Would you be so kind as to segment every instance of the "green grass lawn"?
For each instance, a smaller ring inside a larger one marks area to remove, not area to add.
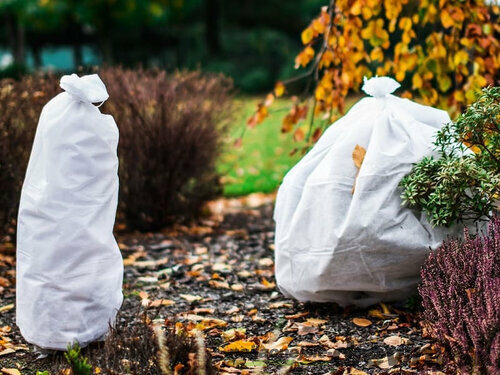
[[[263,99],[264,96],[238,97],[234,99],[234,116],[227,135],[224,150],[217,167],[218,171],[223,177],[224,195],[229,196],[246,195],[255,192],[273,192],[278,188],[286,172],[303,157],[300,151],[290,157],[290,153],[296,148],[301,149],[306,142],[298,143],[293,140],[292,133],[284,134],[280,132],[282,120],[292,105],[291,100],[284,98],[277,100],[273,105],[268,118],[253,129],[246,129],[246,121],[255,111],[257,103]],[[354,96],[346,99],[346,108],[350,108],[360,97]],[[244,132],[242,146],[234,147],[234,141]],[[309,121],[302,121],[302,128],[307,135]],[[316,118],[315,127],[321,125],[321,120]]]
[[[292,139],[292,134],[282,134],[280,131],[282,119],[286,115],[286,110],[278,110],[283,107],[290,108],[291,102],[286,99],[281,99],[272,105],[278,111],[272,112],[263,123],[258,125],[253,129],[246,129],[246,120],[254,113],[257,103],[264,97],[239,97],[235,99],[234,107],[235,113],[225,144],[225,148],[218,165],[218,172],[223,176],[224,192],[226,196],[244,195],[255,192],[272,192],[276,190],[285,174],[300,158],[299,152],[291,157],[290,152],[300,145]],[[234,147],[234,141],[243,133],[242,146]]]

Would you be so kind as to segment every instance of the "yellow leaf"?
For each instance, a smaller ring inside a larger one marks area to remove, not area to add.
[[[443,11],[442,9],[440,16],[442,25],[446,28],[448,28],[454,25],[454,21],[449,12],[445,9]]]
[[[461,50],[457,52],[453,58],[454,65],[456,66],[460,64],[467,64],[467,63],[469,60],[469,56],[466,50]]]
[[[383,62],[384,56],[382,48],[378,47],[377,47],[373,49],[370,54],[370,58],[374,61],[378,61]]]
[[[358,169],[361,168],[362,163],[366,154],[366,150],[361,146],[360,145],[356,145],[353,151],[352,156],[353,160],[355,165]]]
[[[422,87],[423,83],[422,77],[417,73],[415,73],[412,78],[412,88],[414,89],[418,89]]]
[[[408,17],[402,17],[399,22],[399,28],[405,31],[407,31],[411,30],[412,26],[412,20]]]
[[[372,323],[370,320],[362,318],[355,318],[351,321],[356,325],[362,327],[367,327],[371,325]]]
[[[318,85],[315,91],[315,96],[316,100],[320,101],[325,99],[326,95],[326,93],[324,88],[322,85]]]
[[[285,86],[281,81],[277,82],[274,89],[274,94],[275,92],[276,97],[280,97],[284,94],[285,90]]]
[[[314,36],[314,32],[312,27],[310,26],[303,30],[303,31],[301,34],[301,39],[303,44],[305,45],[311,42]]]
[[[254,350],[257,346],[255,342],[251,341],[242,340],[238,340],[230,343],[223,347],[219,347],[219,350],[225,352],[250,352]]]

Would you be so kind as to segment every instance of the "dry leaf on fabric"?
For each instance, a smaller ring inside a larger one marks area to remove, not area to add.
[[[357,144],[354,149],[352,155],[353,160],[355,165],[358,169],[357,173],[356,174],[351,193],[354,194],[355,189],[357,180],[359,173],[359,171],[361,167],[364,160],[364,158],[366,154],[366,150],[361,146]]]
[[[359,169],[361,168],[364,158],[366,154],[366,149],[361,146],[357,144],[354,149],[352,155],[353,160],[356,167]]]

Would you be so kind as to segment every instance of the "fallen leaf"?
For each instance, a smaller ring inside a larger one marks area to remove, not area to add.
[[[194,314],[213,314],[215,311],[215,309],[211,308],[195,308],[193,311]]]
[[[230,289],[230,287],[227,281],[223,281],[211,280],[209,281],[209,285],[215,288],[222,289]]]
[[[288,319],[298,319],[306,316],[310,313],[307,311],[305,312],[301,312],[296,314],[290,315],[286,315],[285,318]]]
[[[8,311],[14,308],[16,306],[13,304],[7,304],[9,305],[5,305],[1,307],[0,308],[0,313],[3,312]]]
[[[7,348],[7,349],[0,351],[0,356],[11,354],[11,353],[15,353],[16,350],[15,350],[11,348]]]
[[[330,349],[341,349],[348,348],[350,345],[346,342],[341,340],[334,342],[331,341],[327,335],[323,335],[318,341],[323,347]]]
[[[175,301],[166,299],[160,299],[152,301],[148,304],[148,307],[152,307],[167,306],[171,306],[175,304]]]
[[[242,340],[238,340],[230,343],[223,347],[219,347],[219,350],[225,352],[250,352],[254,350],[257,346],[255,342],[251,341]]]
[[[281,338],[275,341],[270,343],[265,343],[261,345],[267,350],[273,353],[270,354],[276,354],[279,352],[287,349],[289,344],[293,339],[292,337],[281,337]]]
[[[235,328],[227,330],[221,333],[221,336],[225,342],[231,341],[244,339],[246,336],[246,328]]]
[[[258,265],[264,267],[272,267],[274,265],[274,261],[270,258],[263,258],[259,260]]]
[[[198,301],[202,299],[202,297],[197,295],[184,294],[180,294],[180,297],[188,301],[189,302],[193,302]]]
[[[355,369],[357,368],[350,367],[350,368],[343,370],[345,371],[341,374],[344,375],[367,375],[369,374],[361,370]]]
[[[271,309],[286,308],[291,308],[293,305],[289,303],[284,301],[279,301],[281,302],[276,302],[269,305],[270,310]]]
[[[367,327],[373,324],[372,323],[370,320],[362,318],[353,318],[352,321],[355,325],[362,327]]]
[[[312,342],[302,341],[298,343],[297,346],[302,347],[312,347],[319,346],[319,343],[315,342]]]
[[[391,356],[387,356],[383,358],[377,359],[370,359],[369,361],[369,365],[373,367],[377,367],[381,369],[389,369],[399,364],[401,355],[400,354],[396,352]]]
[[[7,375],[21,375],[21,373],[18,369],[10,368],[3,368],[1,369],[2,373],[3,373]]]
[[[352,155],[353,160],[355,165],[358,169],[360,169],[364,160],[364,158],[366,154],[366,149],[361,146],[357,144],[354,149]]]
[[[393,335],[395,336],[386,337],[383,341],[386,345],[395,346],[403,345],[408,344],[409,340],[405,338],[399,337],[401,336]]]
[[[304,364],[308,364],[313,362],[322,361],[331,361],[332,359],[333,358],[329,356],[311,355],[312,356],[301,355],[298,359],[297,361]]]
[[[235,284],[231,285],[231,289],[234,291],[235,291],[239,292],[244,290],[244,286],[243,285],[238,283],[239,284]]]

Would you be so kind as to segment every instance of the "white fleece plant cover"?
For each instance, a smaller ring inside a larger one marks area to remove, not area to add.
[[[342,118],[330,126],[309,153],[286,175],[278,193],[274,215],[276,223],[275,250],[276,277],[279,288],[285,295],[303,301],[336,302],[344,306],[352,304],[364,307],[381,301],[400,300],[416,292],[420,268],[430,248],[436,249],[447,235],[458,233],[459,229],[432,228],[425,215],[402,206],[398,185],[402,177],[410,172],[412,165],[432,153],[434,135],[439,128],[451,120],[446,112],[391,95],[400,85],[393,78],[377,77],[366,81],[362,89],[371,96],[361,100]],[[367,151],[359,170],[355,165],[353,155],[354,149]]]
[[[65,350],[68,344],[77,341],[82,347],[105,335],[113,321],[122,302],[123,261],[113,233],[118,194],[117,155],[118,129],[112,116],[103,114],[91,103],[103,103],[109,96],[103,83],[97,75],[79,77],[74,74],[62,77],[60,85],[65,91],[51,100],[42,110],[22,191],[18,220],[17,245],[17,287],[16,320],[22,334],[27,341],[44,349]]]

